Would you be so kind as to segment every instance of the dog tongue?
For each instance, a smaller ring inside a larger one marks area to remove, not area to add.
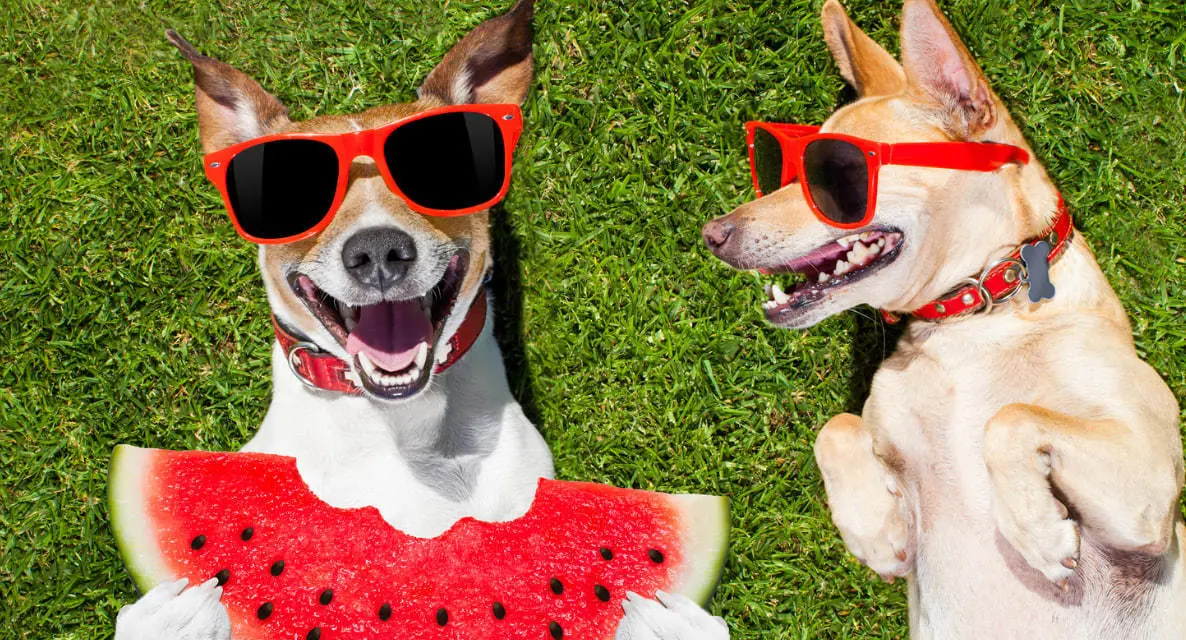
[[[358,323],[348,337],[346,348],[351,355],[365,353],[371,361],[386,371],[397,372],[406,369],[415,359],[421,344],[431,340],[432,324],[422,308],[419,300],[383,302],[361,308]]]

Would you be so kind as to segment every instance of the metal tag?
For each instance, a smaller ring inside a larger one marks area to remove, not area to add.
[[[1052,249],[1051,245],[1045,241],[1039,241],[1032,244],[1024,245],[1021,249],[1021,257],[1026,269],[1029,300],[1033,303],[1038,303],[1045,299],[1052,299],[1055,294],[1055,288],[1049,277],[1049,255]]]

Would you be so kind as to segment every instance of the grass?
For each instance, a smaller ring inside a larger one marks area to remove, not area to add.
[[[905,636],[905,589],[880,583],[846,553],[831,523],[811,451],[815,429],[834,413],[858,407],[870,372],[891,339],[867,312],[845,314],[807,332],[777,332],[759,319],[757,278],[728,271],[701,248],[698,226],[750,198],[741,123],[752,117],[818,123],[847,96],[822,43],[817,0],[539,0],[536,79],[511,194],[501,211],[503,325],[515,389],[553,448],[560,477],[652,489],[729,495],[734,529],[730,562],[713,609],[729,618],[736,638],[893,638]],[[269,395],[267,311],[251,248],[236,237],[200,168],[190,72],[161,32],[175,26],[201,48],[258,77],[301,117],[411,99],[418,82],[459,36],[508,2],[376,0],[61,2],[12,1],[0,13],[0,349],[0,627],[19,638],[90,638],[108,635],[117,609],[137,596],[116,552],[103,499],[110,451],[119,442],[174,448],[234,449],[244,443],[262,417]],[[1177,1],[948,1],[943,3],[1055,177],[1132,317],[1138,348],[1186,403],[1186,114],[1186,17]],[[898,3],[851,0],[856,21],[895,52]]]

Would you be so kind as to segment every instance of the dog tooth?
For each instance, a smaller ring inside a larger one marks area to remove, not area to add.
[[[868,247],[868,254],[871,256],[880,253],[882,246],[878,244],[873,244]]]
[[[359,351],[358,355],[358,359],[361,366],[369,372],[373,372],[375,368],[374,364],[365,353]]]
[[[883,249],[886,245],[886,241],[885,237],[880,237],[877,242],[877,245]]]
[[[846,273],[851,270],[851,266],[847,261],[841,260],[836,263],[833,274],[836,276],[840,276]]]
[[[857,244],[854,248],[847,253],[845,257],[848,263],[855,265],[859,264],[859,256],[858,252],[861,245]]]
[[[873,232],[862,232],[859,237],[863,241],[867,241],[873,236]]]
[[[427,359],[428,353],[428,344],[423,341],[420,345],[418,352],[415,359],[415,365],[417,369],[423,367]]]
[[[772,284],[768,282],[764,287],[764,291],[768,299],[772,299],[773,297],[772,288]]]
[[[818,283],[825,283],[829,281],[831,276],[825,272],[820,272],[818,275]]]
[[[772,288],[774,300],[779,304],[784,304],[789,301],[789,297],[781,288],[779,284],[774,284]]]
[[[836,241],[840,246],[846,249],[850,247],[852,243],[852,237],[850,236],[840,238]]]

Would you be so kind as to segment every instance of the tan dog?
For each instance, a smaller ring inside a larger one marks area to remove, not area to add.
[[[1184,476],[1177,403],[1164,382],[1136,354],[1127,317],[1082,237],[1075,233],[1049,271],[1058,291],[1052,300],[1032,304],[1025,295],[941,323],[911,320],[896,351],[878,370],[862,416],[840,414],[821,429],[815,449],[835,523],[850,550],[879,575],[909,579],[911,636],[918,638],[1186,638],[1186,602],[1178,500]],[[1044,232],[1056,214],[1060,196],[1038,161],[985,173],[890,165],[882,168],[875,217],[867,227],[847,232],[822,223],[811,213],[798,183],[779,190],[705,225],[704,236],[717,256],[736,268],[816,273],[801,266],[803,257],[839,240],[847,246],[863,232],[889,239],[891,247],[840,277],[772,292],[766,315],[779,327],[803,328],[862,303],[903,315],[921,308]],[[836,0],[829,0],[822,10],[825,36],[842,74],[858,90],[859,100],[835,112],[822,129],[883,142],[992,141],[1028,148],[1022,134],[933,0],[906,0],[902,20],[902,65],[856,27]]]

